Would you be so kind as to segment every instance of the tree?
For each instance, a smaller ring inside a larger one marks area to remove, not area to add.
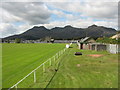
[[[119,31],[118,29],[117,34],[120,34],[120,30]]]
[[[102,43],[105,43],[116,44],[120,43],[120,39],[118,39],[118,40],[106,37],[102,37],[104,38],[99,38],[95,41]]]
[[[21,43],[21,39],[17,38],[15,39],[15,43]]]

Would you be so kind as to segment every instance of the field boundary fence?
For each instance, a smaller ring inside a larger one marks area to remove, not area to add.
[[[45,64],[48,63],[50,67],[51,66],[53,61],[54,63],[63,53],[64,55],[64,52],[69,48],[63,48],[65,49],[61,50],[53,56],[52,57],[48,59],[36,68],[33,70],[23,78],[11,87],[7,90],[11,90],[12,88],[16,88],[17,89],[20,83],[23,82],[24,82],[24,80],[32,74],[33,74],[33,83],[36,83],[37,79],[36,71],[41,67],[42,67],[42,72],[43,74],[46,70],[45,66],[46,68]],[[72,44],[73,43],[68,44],[71,46]]]

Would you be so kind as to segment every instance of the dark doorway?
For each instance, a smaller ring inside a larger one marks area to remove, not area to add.
[[[81,49],[83,49],[83,43],[81,43],[80,48]]]

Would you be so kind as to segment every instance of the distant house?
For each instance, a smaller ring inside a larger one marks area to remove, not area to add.
[[[78,41],[76,40],[54,40],[54,43],[72,43],[70,42],[75,43]]]
[[[84,44],[95,43],[96,42],[93,38],[87,37],[83,38],[78,42],[80,43],[79,46],[80,49],[84,49]],[[88,48],[89,48],[89,47],[88,46]]]
[[[87,37],[82,39],[78,42],[77,43],[79,47],[79,49],[89,50],[102,51],[107,51],[114,54],[119,53],[120,53],[120,44],[111,44],[99,43],[95,43],[95,40],[93,39],[89,39],[91,38]],[[110,37],[114,39],[115,38],[119,38],[120,33],[119,35],[115,35],[112,37]]]
[[[111,37],[112,39],[116,39],[116,41],[119,37],[120,39],[120,33],[118,34],[117,34]]]
[[[84,37],[86,38],[82,38],[80,41],[80,43],[95,43],[96,42],[93,38],[89,37]]]

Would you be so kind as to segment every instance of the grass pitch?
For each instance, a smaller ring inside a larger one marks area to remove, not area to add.
[[[81,50],[77,49],[76,43],[71,46],[74,48],[69,48],[60,58],[59,56],[58,63],[60,60],[60,63],[57,72],[55,70],[56,67],[52,66],[46,69],[46,72],[42,73],[42,68],[40,68],[37,72],[36,70],[37,78],[37,82],[33,84],[33,74],[29,77],[18,86],[18,87],[29,88],[117,88],[118,86],[118,55],[116,54],[111,54],[105,51],[98,51],[100,52],[89,50]],[[65,44],[4,44],[3,47],[3,86],[5,87],[9,87],[14,84],[23,77],[46,60],[52,56],[60,50],[62,50],[65,46]],[[75,56],[74,53],[76,52],[82,52],[83,55],[79,56]],[[99,57],[92,57],[95,55],[102,55]],[[29,86],[28,83],[32,83]]]
[[[64,48],[65,48],[65,44],[2,44],[2,55],[3,53],[2,58],[2,87],[4,88],[8,88],[15,84],[16,83],[25,76],[29,73],[34,69],[37,67],[49,58],[56,54],[56,53]]]

